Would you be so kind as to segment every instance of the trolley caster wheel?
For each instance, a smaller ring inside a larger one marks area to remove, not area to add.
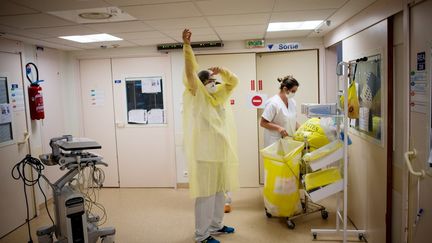
[[[291,220],[287,219],[286,222],[289,229],[294,229],[295,227],[295,223]]]
[[[272,214],[269,213],[265,207],[265,211],[267,218],[272,218]]]
[[[364,234],[363,233],[359,233],[358,238],[361,242],[362,241],[366,238],[364,238]]]
[[[328,211],[324,210],[322,210],[321,213],[322,219],[326,220],[327,219],[329,215],[328,216]]]
[[[313,235],[313,239],[316,240],[317,238],[317,234],[318,233],[314,232],[311,234]]]

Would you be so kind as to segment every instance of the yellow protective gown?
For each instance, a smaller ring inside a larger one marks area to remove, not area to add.
[[[210,94],[200,80],[197,75],[198,66],[191,45],[185,44],[183,48],[185,60],[185,70],[183,81],[186,88],[183,95],[183,118],[184,146],[189,169],[189,179],[190,193],[193,198],[213,195],[217,192],[233,191],[238,188],[238,168],[237,143],[236,132],[233,114],[230,106],[228,100],[233,90],[238,83],[238,79],[233,73],[223,69],[220,73],[223,82],[217,86],[217,90],[214,94]]]

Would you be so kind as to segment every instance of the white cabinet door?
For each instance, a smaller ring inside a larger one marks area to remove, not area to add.
[[[118,187],[119,183],[117,154],[117,150],[115,130],[115,120],[114,116],[112,91],[111,59],[96,59],[94,60],[80,60],[80,73],[82,97],[84,136],[97,141],[103,148],[99,151],[94,151],[103,157],[108,166],[103,168],[105,175],[105,181],[104,186],[111,187]]]
[[[245,54],[198,55],[197,60],[201,69],[206,69],[213,66],[217,66],[226,67],[237,75],[240,81],[231,98],[234,103],[232,106],[236,122],[238,142],[238,152],[240,163],[239,173],[240,181],[240,186],[245,187],[255,187],[259,186],[258,174],[258,146],[257,123],[257,110],[249,105],[248,98],[251,93],[251,80],[255,80],[256,69],[255,54],[251,53]]]
[[[114,93],[114,106],[116,121],[116,130],[119,166],[120,183],[121,187],[175,187],[175,158],[174,127],[172,105],[171,63],[168,55],[163,56],[136,58],[112,58],[112,71],[113,77],[112,82]],[[130,112],[132,105],[134,112]],[[139,124],[143,122],[147,121],[147,124]]]
[[[266,94],[270,98],[279,92],[280,85],[277,80],[277,78],[292,75],[299,83],[299,87],[294,99],[296,100],[297,108],[297,122],[302,123],[308,118],[301,114],[301,103],[318,103],[319,99],[319,80],[318,57],[318,50],[306,50],[304,51],[281,52],[257,54],[257,70],[258,92]],[[263,149],[263,128],[259,127],[259,148]],[[260,181],[263,185],[263,165],[261,155],[260,158]],[[261,108],[259,111],[259,120],[263,111]]]
[[[14,165],[23,159],[29,152],[28,142],[21,143],[24,139],[24,134],[27,130],[25,109],[23,83],[21,69],[21,59],[19,54],[15,54],[0,52],[0,103],[2,107],[0,123],[0,193],[1,197],[0,204],[0,238],[9,232],[26,222],[26,211],[23,187],[23,182],[14,180],[11,176],[11,171]],[[31,190],[27,190],[27,194],[29,198],[30,217],[34,217],[34,198]],[[5,108],[5,104],[10,104],[9,109]],[[27,175],[32,174],[28,170]],[[9,118],[11,118],[11,122],[8,122]]]

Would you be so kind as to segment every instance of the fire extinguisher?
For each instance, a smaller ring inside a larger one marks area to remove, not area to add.
[[[42,87],[38,84],[44,80],[39,80],[39,74],[37,66],[33,63],[31,62],[26,64],[26,76],[29,82],[30,82],[30,86],[28,86],[29,103],[30,111],[30,116],[32,120],[35,120],[44,119],[45,116],[44,111],[43,99],[42,92]],[[32,80],[29,75],[33,72],[31,66],[33,66],[36,74],[36,81],[32,81]]]

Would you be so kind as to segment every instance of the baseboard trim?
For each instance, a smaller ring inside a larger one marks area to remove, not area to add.
[[[45,202],[43,202],[38,205],[38,209],[39,211],[45,209]],[[48,206],[53,203],[53,199],[51,196],[51,198],[47,200],[47,204]]]
[[[176,188],[181,189],[189,189],[189,183],[177,183],[176,186]]]

